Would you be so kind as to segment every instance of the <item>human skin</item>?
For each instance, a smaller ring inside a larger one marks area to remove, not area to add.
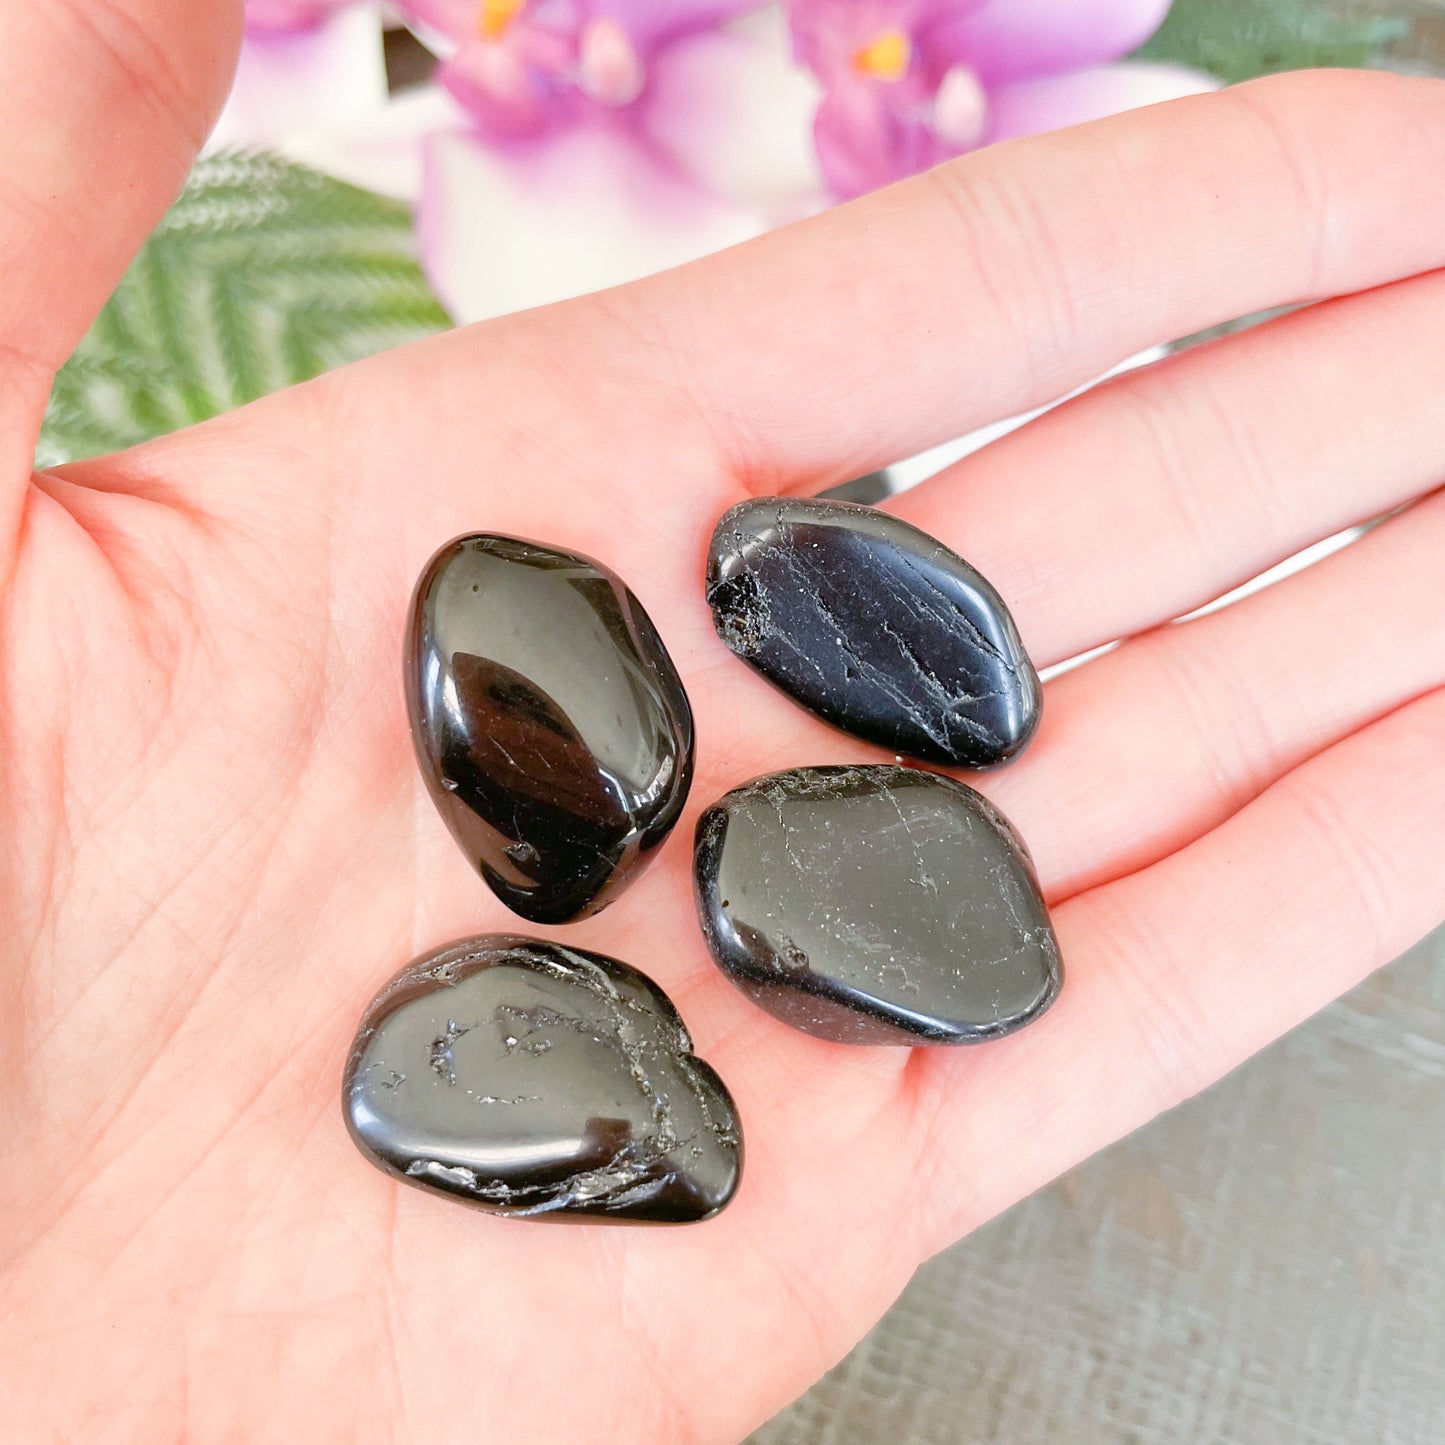
[[[223,92],[240,22],[236,6],[165,0],[53,0],[0,13],[0,391],[0,730],[0,1410],[15,1441],[590,1441],[666,1445],[737,1441],[845,1353],[927,1257],[1088,1155],[1208,1084],[1414,942],[1445,914],[1445,496],[1445,276],[1445,85],[1359,73],[1285,77],[987,151],[765,239],[621,290],[455,332],[360,364],[117,457],[31,475],[48,382],[177,186]],[[518,534],[601,557],[630,582],[665,636],[695,705],[699,743],[692,807],[651,871],[600,917],[543,934],[633,961],[665,986],[737,1098],[749,1144],[741,1192],[717,1220],[681,1229],[562,1228],[491,1218],[386,1180],[347,1141],[337,1087],[354,1020],[381,982],[412,956],[460,935],[515,926],[470,870],[426,798],[408,739],[397,669],[411,581],[441,540],[475,528]],[[792,1032],[749,1004],[705,959],[688,883],[691,824],[707,801],[765,770],[881,757],[807,717],[730,656],[713,633],[700,579],[712,522],[747,494],[815,490],[1066,391],[1149,344],[1261,308],[1348,294],[1094,390],[889,505],[967,556],[1000,588],[1040,666],[1122,636],[1124,646],[1047,684],[1043,730],[1021,762],[981,783],[1030,841],[1062,940],[1068,981],[1054,1010],[1019,1036],[970,1050],[848,1049]],[[1174,627],[1161,625],[1347,523],[1409,506],[1352,548],[1224,611]]]

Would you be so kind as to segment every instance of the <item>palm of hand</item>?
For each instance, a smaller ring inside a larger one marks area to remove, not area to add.
[[[712,634],[699,575],[712,521],[748,492],[827,482],[1079,381],[1148,338],[1257,304],[1380,284],[1445,261],[1435,237],[1397,239],[1389,256],[1305,258],[1313,219],[1296,197],[1274,202],[1292,228],[1260,279],[1219,258],[1203,295],[1164,278],[1150,316],[1094,325],[1064,361],[1050,355],[1069,295],[1093,272],[1059,263],[1037,305],[1012,305],[985,282],[1006,209],[984,204],[1011,165],[1051,193],[1060,228],[1099,211],[1066,174],[1125,142],[1165,158],[1190,129],[1236,146],[1340,108],[1400,141],[1445,108],[1434,90],[1339,80],[1201,102],[989,159],[631,291],[459,333],[368,363],[137,452],[34,479],[17,514],[3,650],[5,1249],[1,1259],[20,1420],[68,1428],[95,1409],[114,1438],[417,1438],[445,1426],[481,1439],[735,1440],[845,1351],[929,1252],[1227,1068],[1424,932],[1445,903],[1420,856],[1440,837],[1444,656],[1431,554],[1445,517],[1428,502],[1321,569],[1209,620],[1139,639],[1050,685],[1045,727],[1027,759],[984,785],[1031,839],[1071,971],[1058,1007],[1026,1034],[979,1051],[848,1050],[793,1034],[750,1007],[705,961],[689,891],[687,837],[698,808],[739,781],[775,767],[877,756],[800,714],[729,657]],[[444,939],[515,925],[474,876],[421,793],[397,677],[403,609],[415,573],[439,541],[481,527],[597,555],[631,583],[661,629],[692,695],[700,747],[691,810],[661,858],[610,911],[555,936],[632,961],[662,982],[739,1101],[749,1148],[743,1190],[718,1220],[676,1231],[540,1228],[466,1212],[373,1174],[344,1138],[338,1075],[357,1012],[393,969]],[[1090,395],[908,498],[901,506],[995,577],[1041,663],[1175,616],[1298,544],[1422,492],[1444,418],[1417,414],[1439,379],[1400,373],[1370,393],[1328,360],[1366,335],[1380,352],[1432,334],[1417,311],[1445,307],[1445,287],[1424,276],[1407,309],[1383,292],[1326,307]],[[1330,163],[1335,225],[1356,236],[1400,219],[1442,170],[1419,139],[1387,193],[1358,137]],[[972,352],[933,326],[939,285],[999,374],[975,368],[966,402],[936,378]],[[1193,217],[1114,241],[1120,280],[1188,234]],[[922,297],[877,234],[956,267]],[[1321,463],[1309,424],[1344,408],[1350,454]],[[1239,180],[1215,235],[1280,186],[1273,175]],[[839,339],[887,323],[892,362],[875,364]],[[1229,544],[1187,497],[1228,485]],[[1349,460],[1390,433],[1397,444],[1367,490]],[[1413,648],[1381,664],[1370,638],[1414,625]],[[1217,444],[1220,398],[1235,410],[1235,446]],[[1374,674],[1346,697],[1337,684],[1374,656]]]

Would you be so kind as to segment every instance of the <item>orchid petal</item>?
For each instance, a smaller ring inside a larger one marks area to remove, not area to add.
[[[813,144],[812,121],[822,93],[812,75],[790,61],[780,22],[767,31],[751,26],[748,33],[710,32],[678,42],[657,56],[639,117],[650,141],[705,191],[755,210],[776,225],[819,209],[826,198]]]
[[[421,29],[447,38],[453,42],[462,42],[476,38],[480,32],[481,0],[398,0],[398,6],[403,18]]]
[[[1063,75],[996,87],[991,93],[992,113],[990,140],[999,140],[1070,126],[1122,111],[1217,89],[1219,82],[1206,74],[1178,66],[1137,62],[1125,62]]]
[[[289,158],[367,189],[386,194],[415,205],[421,196],[424,146],[430,136],[442,130],[453,130],[465,123],[465,117],[455,99],[435,83],[405,90],[367,117],[338,127],[321,127],[287,136],[279,148]]]
[[[646,74],[642,61],[626,33],[615,20],[604,17],[590,22],[581,33],[578,62],[578,86],[588,98],[610,108],[619,108],[630,104],[638,98],[645,84]]]
[[[891,34],[907,40],[910,51],[935,30],[973,13],[991,0],[783,0],[798,57],[828,83],[854,69],[859,54]]]
[[[579,127],[510,147],[494,147],[466,134],[433,135],[426,145],[423,193],[416,223],[424,266],[439,297],[458,321],[477,320],[610,286],[679,264],[762,232],[760,217],[702,193],[664,170],[621,126]]]
[[[615,20],[645,58],[658,46],[678,37],[712,29],[736,17],[757,9],[764,0],[590,0],[586,7],[591,15]]]
[[[655,47],[673,38],[715,27],[731,19],[757,9],[765,0],[576,0],[573,7],[579,22],[588,18],[614,20],[645,59]],[[477,37],[480,0],[399,0],[403,14],[422,29],[461,43]]]
[[[990,100],[975,72],[965,66],[954,66],[946,72],[940,83],[933,102],[932,128],[943,143],[961,152],[973,149],[985,138],[989,124]]]
[[[246,0],[244,11],[245,30],[248,35],[284,35],[312,29],[321,24],[334,11],[352,2],[352,0]]]
[[[926,169],[953,153],[928,127],[925,106],[894,107],[887,88],[860,78],[844,76],[827,91],[814,120],[814,135],[820,167],[827,183],[837,197],[847,199]]]
[[[277,146],[291,134],[324,125],[341,125],[365,117],[386,103],[387,91],[379,10],[375,0],[337,10],[316,29],[293,34],[249,37],[243,45],[230,97],[207,143],[210,150],[241,146],[260,148]]]
[[[814,123],[815,144],[821,170],[832,192],[841,198],[851,198],[888,183],[899,174],[894,153],[895,119],[884,103],[877,87],[845,81],[827,92],[817,110]]]
[[[553,121],[558,95],[539,78],[516,46],[478,42],[464,46],[438,67],[437,78],[473,118],[480,130],[491,139],[505,140],[538,135]]]
[[[942,62],[968,65],[990,89],[996,83],[1071,71],[1114,61],[1134,50],[1158,28],[1169,8],[1170,0],[991,0],[986,4],[958,16],[952,9],[927,31],[929,47]]]

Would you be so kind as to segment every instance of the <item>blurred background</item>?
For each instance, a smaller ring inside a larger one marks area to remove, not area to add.
[[[924,1266],[891,1312],[836,1370],[754,1436],[750,1445],[1298,1445],[1438,1445],[1445,1440],[1445,1065],[1445,936],[1436,937],[1200,1096],[1096,1157]]]
[[[57,381],[37,457],[40,466],[108,451],[204,418],[321,371],[435,330],[610,285],[695,257],[979,146],[1277,70],[1324,64],[1445,72],[1445,0],[791,0],[783,7],[729,0],[247,0],[247,36],[232,98],[191,181]],[[1105,1152],[925,1266],[890,1314],[829,1376],[752,1438],[764,1445],[1445,1445],[1445,932],[1198,1098]],[[843,489],[871,501],[987,441],[997,428]]]

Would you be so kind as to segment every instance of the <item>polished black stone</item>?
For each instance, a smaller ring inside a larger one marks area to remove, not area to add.
[[[414,742],[432,796],[456,840],[500,898],[514,911],[533,922],[557,923],[595,912],[610,902],[672,828],[683,807],[691,778],[694,728],[685,692],[659,635],[637,599],[614,574],[588,559],[518,539],[481,533],[449,542],[428,564],[414,594],[406,649],[406,687]]]
[[[753,1001],[797,1029],[835,1042],[868,1044],[969,1043],[1000,1037],[1031,1022],[1051,1004],[1063,983],[1059,949],[1028,852],[1009,822],[981,795],[949,778],[897,765],[802,768],[770,775],[729,793],[702,815],[696,833],[695,875],[700,917],[710,951],[725,973]]]
[[[363,1016],[343,1078],[343,1107],[348,1128],[364,1155],[399,1179],[508,1216],[680,1223],[706,1219],[730,1201],[740,1178],[742,1144],[735,1108],[717,1073],[692,1053],[689,1036],[673,1005],[659,987],[627,964],[593,953],[507,934],[463,941],[416,960],[388,983]]]
[[[902,754],[934,762],[981,768],[1002,763],[1020,752],[1036,730],[1042,705],[1039,680],[1001,596],[971,565],[910,524],[873,508],[834,500],[766,498],[738,504],[724,515],[713,534],[707,568],[707,595],[718,633],[729,648],[798,702],[843,730]]]

